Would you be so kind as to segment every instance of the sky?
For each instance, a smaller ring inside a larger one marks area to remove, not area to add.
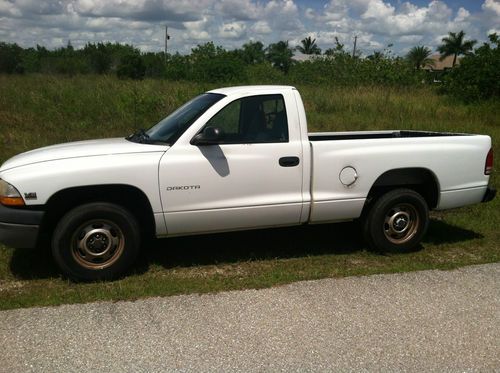
[[[76,49],[88,42],[115,42],[132,44],[144,51],[162,51],[164,47],[165,26],[168,25],[169,38],[168,52],[189,53],[192,47],[211,41],[229,50],[239,47],[249,41],[261,41],[266,45],[282,40],[288,40],[291,46],[296,46],[307,36],[311,36],[323,50],[333,47],[336,36],[350,50],[356,35],[358,46],[365,56],[375,51],[383,51],[390,43],[392,54],[403,55],[414,45],[424,45],[434,50],[447,33],[464,30],[468,37],[482,42],[487,40],[487,34],[495,32],[500,33],[500,0],[331,0],[327,1],[313,0],[0,0],[0,41],[15,42],[24,47],[43,45],[49,48],[57,48],[67,45],[69,40]]]

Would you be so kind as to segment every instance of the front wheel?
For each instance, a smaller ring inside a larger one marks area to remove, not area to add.
[[[72,279],[79,281],[86,281],[107,280],[116,278],[123,273],[131,266],[139,251],[140,245],[140,232],[138,224],[134,216],[127,210],[120,206],[109,203],[89,203],[77,207],[70,211],[61,219],[54,232],[52,243],[52,252],[55,260],[65,275]]]
[[[427,230],[429,219],[429,212],[427,204],[421,195],[414,191],[409,189],[395,189],[383,195],[373,203],[369,210],[364,222],[363,231],[365,239],[372,248],[379,251],[403,252],[412,250],[420,243]]]

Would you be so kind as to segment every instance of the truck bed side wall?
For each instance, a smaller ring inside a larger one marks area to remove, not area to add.
[[[389,170],[405,168],[423,168],[429,170],[436,178],[439,188],[438,209],[446,209],[481,202],[488,184],[489,177],[483,174],[486,156],[491,146],[491,139],[487,136],[473,136],[461,136],[414,138],[368,139],[356,140],[312,141],[312,162],[313,166],[312,187],[312,201],[311,222],[331,221],[352,219],[360,216],[368,193],[378,177]],[[339,177],[341,170],[346,167],[354,167],[359,179],[351,186],[342,185]]]

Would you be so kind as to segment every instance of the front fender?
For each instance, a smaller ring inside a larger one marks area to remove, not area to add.
[[[59,191],[65,189],[84,186],[114,184],[124,184],[133,186],[141,190],[149,199],[153,212],[162,212],[162,209],[158,185],[158,166],[160,159],[164,152],[149,152],[145,153],[118,154],[65,159],[36,163],[19,167],[4,171],[0,174],[1,178],[15,186],[23,197],[30,194],[37,198],[25,199],[26,206],[46,204],[50,197]]]

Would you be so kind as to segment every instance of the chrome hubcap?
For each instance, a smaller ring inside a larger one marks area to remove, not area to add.
[[[124,237],[122,232],[117,225],[109,221],[99,220],[84,223],[76,231],[72,241],[72,254],[79,264],[88,269],[102,269],[111,265],[116,261],[123,251],[124,243]]]
[[[410,217],[408,213],[401,211],[390,217],[389,222],[390,226],[395,233],[403,233],[409,227]]]
[[[407,204],[398,204],[387,211],[384,221],[383,227],[386,238],[393,243],[400,244],[404,243],[411,239],[417,232],[420,222],[417,211],[413,205]]]
[[[111,246],[110,243],[116,243],[116,238],[111,237],[110,231],[103,229],[93,229],[86,233],[84,238],[80,242],[80,249],[81,249],[90,255],[101,256],[105,255],[108,250]]]

